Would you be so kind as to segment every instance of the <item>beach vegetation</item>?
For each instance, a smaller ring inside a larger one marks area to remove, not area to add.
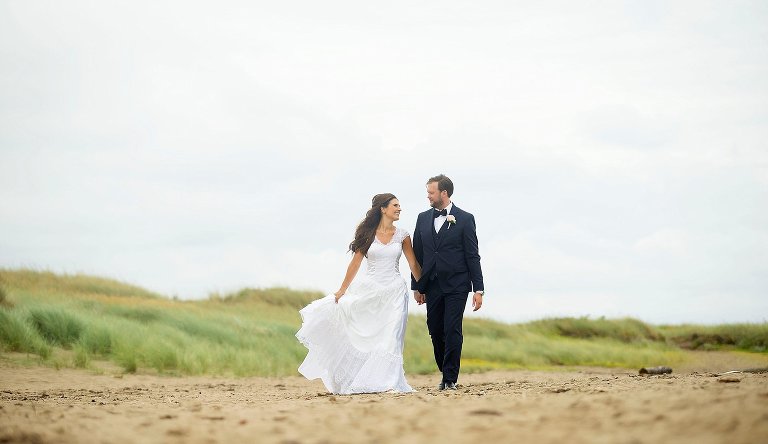
[[[202,300],[184,300],[166,297],[133,285],[100,277],[56,274],[45,271],[0,269],[3,302],[0,306],[0,354],[14,352],[36,357],[44,366],[89,368],[96,371],[112,365],[127,373],[147,372],[170,375],[272,376],[295,375],[307,351],[294,337],[301,323],[299,309],[324,294],[280,287],[264,289],[248,288],[226,294],[213,294]],[[654,326],[633,318],[615,319],[581,317],[546,319],[524,323],[512,324],[481,318],[465,318],[462,371],[523,368],[537,369],[567,366],[590,366],[634,368],[650,365],[678,363],[685,359],[685,350],[740,350],[764,354],[768,336],[768,324]],[[430,373],[436,371],[424,316],[410,316],[406,333],[405,368],[407,373]]]

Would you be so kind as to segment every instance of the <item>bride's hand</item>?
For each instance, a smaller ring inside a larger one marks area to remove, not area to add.
[[[339,299],[344,295],[345,291],[341,290],[338,290],[338,291],[334,293],[335,297],[335,302],[338,303]]]

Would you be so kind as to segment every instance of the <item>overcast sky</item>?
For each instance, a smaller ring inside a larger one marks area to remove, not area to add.
[[[388,1],[174,2],[0,1],[0,267],[27,267],[118,278],[173,297],[196,298],[246,287],[279,285],[332,292],[338,288],[350,256],[344,252],[374,193],[393,192],[404,207],[399,226],[412,231],[417,213],[428,208],[424,182],[442,172],[455,180],[454,204],[476,216],[487,295],[480,315],[512,322],[555,316],[631,316],[655,323],[768,321],[768,3],[733,1],[520,2],[510,1]]]

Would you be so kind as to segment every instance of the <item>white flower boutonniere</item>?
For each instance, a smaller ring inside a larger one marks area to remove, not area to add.
[[[451,215],[448,215],[446,219],[449,225],[448,225],[447,229],[450,229],[451,225],[453,225],[456,223],[456,219],[455,216]]]

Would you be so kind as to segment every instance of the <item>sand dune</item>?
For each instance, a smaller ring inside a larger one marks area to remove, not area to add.
[[[0,360],[0,442],[61,443],[92,443],[174,442],[205,443],[255,442],[274,443],[404,443],[463,442],[496,444],[509,442],[594,443],[768,443],[768,375],[744,373],[717,377],[710,372],[687,372],[648,377],[636,375],[634,370],[582,369],[570,371],[502,371],[462,376],[460,391],[447,393],[436,391],[437,375],[408,377],[418,394],[376,394],[336,396],[326,394],[321,383],[296,377],[235,379],[202,377],[177,378],[146,375],[95,375],[83,370],[20,367]],[[728,360],[707,367],[718,372],[728,368]]]

